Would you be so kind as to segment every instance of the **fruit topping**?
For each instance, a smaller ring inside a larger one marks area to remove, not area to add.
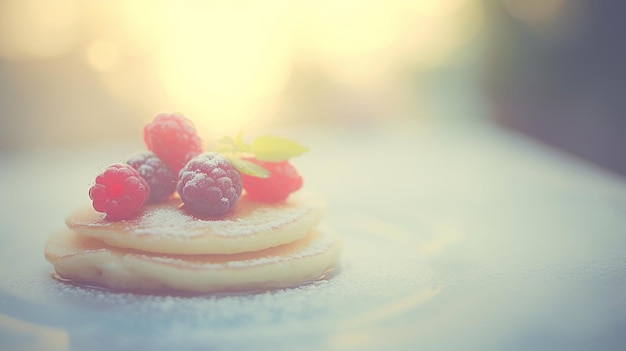
[[[192,122],[186,118],[182,114],[174,113],[161,113],[155,117],[153,121],[145,125],[143,135],[144,141],[148,149],[152,151],[172,169],[176,174],[191,159],[202,152],[202,143]]]
[[[200,155],[190,160],[180,172],[177,190],[186,208],[206,215],[215,216],[224,214],[234,208],[242,192],[242,186],[240,174],[226,157],[218,153],[211,152]]]
[[[308,148],[286,138],[265,135],[257,138],[250,144],[243,143],[241,133],[235,137],[223,137],[215,151],[221,152],[228,156],[234,166],[241,174],[243,186],[246,191],[246,196],[259,201],[268,202],[282,202],[293,192],[301,188],[303,181],[296,169],[288,160],[307,152]]]
[[[107,219],[126,219],[138,212],[147,201],[155,202],[163,200],[177,192],[186,209],[201,215],[218,216],[227,213],[235,207],[244,189],[248,197],[254,200],[266,202],[282,202],[302,187],[303,180],[289,160],[306,152],[308,148],[290,139],[268,135],[257,137],[249,144],[244,142],[241,133],[234,137],[222,137],[212,152],[203,153],[201,140],[192,122],[179,113],[161,113],[143,127],[143,138],[148,151],[139,152],[129,158],[126,165],[116,164],[110,166],[96,178],[96,184],[91,187],[89,193],[95,211],[107,213]]]
[[[177,178],[177,174],[160,159],[155,153],[148,151],[143,151],[132,155],[127,162],[127,164],[134,168],[139,174],[148,184],[150,188],[150,196],[149,201],[154,202],[162,200],[168,197],[174,193],[176,189]]]
[[[265,178],[257,177],[245,174],[242,174],[242,179],[243,187],[246,191],[246,196],[256,200],[267,202],[278,202],[283,201],[293,192],[300,189],[303,183],[302,178],[298,173],[295,167],[287,161],[277,162],[263,161],[253,158],[245,158],[245,160],[259,165],[269,171],[269,177]]]
[[[113,220],[130,218],[143,206],[150,196],[150,187],[134,168],[125,164],[112,164],[96,177],[95,184],[89,189],[89,195],[93,202],[93,207],[96,211],[106,213],[108,218]]]

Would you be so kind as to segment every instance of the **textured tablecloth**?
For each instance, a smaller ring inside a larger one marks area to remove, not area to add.
[[[0,154],[0,349],[83,350],[208,350],[246,349],[269,350],[624,350],[626,343],[626,183],[623,179],[513,134],[488,126],[453,128],[414,124],[398,127],[295,130],[293,135],[313,150],[294,161],[305,178],[305,186],[327,197],[329,209],[325,223],[335,228],[345,239],[341,270],[332,278],[297,288],[253,294],[185,297],[136,295],[68,285],[51,279],[51,267],[42,256],[48,234],[63,227],[66,214],[88,202],[87,190],[96,174],[110,163],[122,161],[142,145],[133,143]]]

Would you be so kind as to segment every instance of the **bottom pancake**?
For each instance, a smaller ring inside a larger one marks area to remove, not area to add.
[[[68,230],[51,235],[45,249],[45,256],[53,265],[58,276],[76,282],[128,291],[155,292],[174,291],[198,293],[253,291],[289,287],[321,278],[336,267],[339,258],[340,246],[339,237],[330,229],[318,227],[309,232],[303,239],[287,244],[259,251],[235,254],[189,255],[172,255],[149,253],[131,249],[125,249],[109,246],[95,239],[79,235],[72,231]]]

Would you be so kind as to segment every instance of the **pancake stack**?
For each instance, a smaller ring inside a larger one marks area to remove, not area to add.
[[[186,210],[179,197],[173,197],[164,202],[148,205],[135,217],[117,221],[108,221],[105,214],[97,212],[90,206],[77,210],[66,219],[67,228],[50,236],[45,248],[45,257],[53,266],[58,277],[78,283],[105,287],[118,290],[156,293],[172,291],[202,293],[257,291],[295,286],[322,278],[335,268],[338,262],[341,244],[339,238],[332,230],[320,224],[324,216],[326,207],[324,200],[314,193],[301,190],[290,195],[286,201],[278,203],[258,202],[242,196],[233,211],[219,218],[204,218]]]

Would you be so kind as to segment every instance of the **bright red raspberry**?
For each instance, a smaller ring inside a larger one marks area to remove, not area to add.
[[[263,178],[255,177],[250,175],[242,174],[242,179],[243,187],[246,191],[246,196],[259,201],[268,202],[279,202],[283,201],[293,192],[301,188],[303,183],[302,177],[298,173],[295,167],[287,161],[275,162],[260,161],[255,158],[244,158],[248,161],[253,162],[267,169],[270,173],[269,178]]]
[[[145,125],[143,135],[144,141],[148,149],[152,151],[172,169],[177,175],[180,170],[189,160],[202,152],[202,143],[192,122],[186,118],[182,114],[174,113],[161,113],[155,117],[153,121]]]
[[[125,164],[112,164],[96,177],[95,184],[89,189],[89,195],[93,202],[93,207],[96,211],[106,213],[108,219],[116,220],[129,218],[141,208],[150,196],[150,188],[148,184],[133,167]]]

